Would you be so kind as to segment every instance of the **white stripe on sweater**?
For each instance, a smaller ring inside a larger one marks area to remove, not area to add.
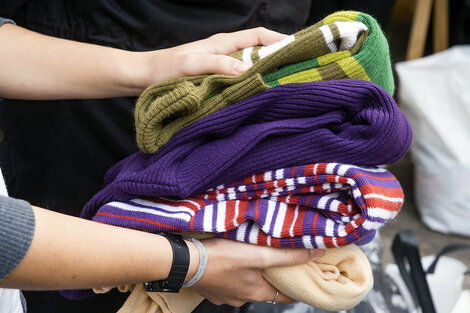
[[[261,47],[258,51],[259,58],[262,59],[271,54],[286,46],[295,40],[295,36],[294,35],[290,35],[282,40],[277,42],[270,45]]]
[[[300,206],[296,205],[294,213],[294,217],[289,231],[289,235],[292,237],[294,237],[294,226],[298,217],[299,213],[299,207]]]
[[[340,34],[341,39],[341,43],[339,47],[339,51],[348,50],[352,48],[356,42],[358,36],[360,32],[368,30],[367,26],[361,22],[355,21],[336,21],[335,23],[337,27]]]
[[[226,209],[226,201],[221,201],[223,202],[219,202],[217,206],[217,212],[216,231],[219,232],[225,232],[226,230],[225,225]]]
[[[276,217],[275,223],[273,231],[273,237],[280,238],[281,238],[281,234],[283,227],[287,210],[287,204],[283,202],[280,202],[279,205],[278,213]]]
[[[275,205],[276,207],[276,202],[274,201],[268,201],[268,208],[266,214],[265,224],[263,226],[262,224],[262,229],[265,233],[269,233],[270,229],[271,222],[274,215]]]
[[[168,213],[160,211],[155,209],[143,208],[125,203],[116,201],[114,201],[109,203],[106,205],[112,206],[119,209],[131,212],[138,212],[145,213],[157,216],[169,217],[172,218],[184,220],[184,221],[189,222],[191,218],[191,215],[186,213]]]
[[[366,199],[376,198],[379,199],[391,202],[397,203],[401,203],[403,202],[403,198],[399,197],[390,197],[380,194],[372,193],[362,196]]]
[[[172,206],[161,203],[154,203],[154,202],[138,198],[133,199],[129,201],[133,203],[134,203],[148,207],[165,210],[170,212],[181,211],[187,212],[188,214],[192,216],[195,214],[193,210],[187,207],[180,204],[176,206]],[[189,200],[178,200],[178,202],[187,202],[193,204],[197,206],[197,212],[201,209],[199,205],[193,201]]]
[[[236,237],[237,241],[244,241],[247,226],[247,222],[246,221],[239,225],[239,227],[237,229],[237,233]]]
[[[253,50],[253,47],[248,47],[243,50],[242,56],[242,60],[245,64],[250,65],[254,64],[253,63],[251,58],[251,54]]]
[[[318,28],[321,30],[321,31],[325,40],[325,42],[329,48],[331,52],[336,52],[337,50],[337,48],[334,42],[334,37],[330,28],[328,25],[324,25]]]
[[[204,212],[203,227],[204,231],[208,232],[212,232],[212,224],[213,210],[213,206],[212,204],[206,206]]]

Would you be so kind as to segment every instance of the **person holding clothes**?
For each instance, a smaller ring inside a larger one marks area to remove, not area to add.
[[[141,82],[134,79],[131,94],[120,92],[112,95],[111,86],[105,94],[97,95],[97,91],[86,95],[83,88],[75,90],[72,100],[29,100],[7,99],[0,101],[0,163],[11,196],[51,210],[78,216],[86,202],[101,189],[105,172],[114,164],[138,150],[136,143],[133,114],[136,98],[128,96],[138,94],[137,84]],[[306,26],[312,0],[285,1],[273,0],[233,0],[221,1],[193,0],[189,1],[145,0],[122,1],[112,0],[79,1],[61,0],[9,0],[0,2],[0,16],[14,20],[17,25],[41,34],[125,50],[131,55],[135,51],[150,51],[171,48],[208,37],[214,34],[231,32],[262,26],[283,33],[290,34]],[[31,313],[117,312],[128,296],[114,290],[108,293],[77,302],[64,299],[58,292],[24,292]],[[175,72],[177,68],[183,70],[180,75],[194,74],[188,64],[194,64],[187,55],[175,56],[175,50],[168,49],[166,57],[155,58],[164,68],[160,73]],[[111,66],[114,57],[103,57],[84,71],[96,74],[96,65],[108,65],[111,72],[105,77],[97,77],[89,86],[93,87],[105,85],[123,75],[118,72],[122,67]],[[228,306],[215,306],[205,300],[195,312],[239,312]],[[69,53],[61,51],[55,61],[55,69],[61,73],[65,72],[62,63]],[[63,86],[61,80],[47,89],[39,88],[34,91],[36,96],[41,92],[57,92],[59,86]],[[148,69],[145,64],[130,64],[127,73],[137,73],[139,69]],[[39,76],[33,76],[29,65],[25,63],[22,72],[31,74],[32,81],[37,81]],[[74,62],[73,70],[83,69],[84,65]],[[65,86],[66,91],[76,86],[75,82]],[[39,50],[36,46],[26,45],[28,49]],[[221,35],[222,42],[231,35]],[[6,49],[2,38],[0,49]],[[39,78],[52,77],[52,72]],[[175,63],[169,62],[173,54]],[[111,96],[115,98],[95,99]],[[32,89],[24,84],[25,89]]]
[[[225,55],[242,48],[254,45],[267,45],[282,39],[285,35],[261,28],[252,29],[229,34],[216,35],[206,39],[171,48],[145,52],[135,52],[56,38],[39,34],[16,25],[11,21],[0,17],[0,71],[8,75],[8,79],[0,80],[0,98],[32,99],[100,98],[138,95],[146,86],[159,81],[179,76],[212,73],[235,75],[243,72],[248,68],[245,64]],[[172,248],[169,241],[163,236],[101,224],[40,208],[25,201],[8,197],[1,178],[0,213],[0,287],[28,289],[32,290],[82,288],[162,280],[168,276],[173,260]],[[240,306],[249,301],[269,301],[276,296],[278,302],[290,302],[289,298],[279,293],[261,277],[262,268],[305,263],[322,255],[320,250],[292,249],[279,249],[249,245],[224,239],[211,239],[203,242],[209,259],[205,273],[192,288],[215,304],[227,303],[233,306]],[[187,241],[190,259],[185,281],[190,280],[198,270],[200,249],[191,241]],[[30,312],[52,311],[45,302],[43,307],[35,308],[37,303],[30,304]],[[8,295],[2,291],[0,295],[9,297],[18,303],[19,294]],[[80,302],[71,302],[70,307],[80,308]],[[2,111],[3,121],[9,118]],[[108,305],[114,308],[122,303]],[[21,312],[17,304],[15,311]]]

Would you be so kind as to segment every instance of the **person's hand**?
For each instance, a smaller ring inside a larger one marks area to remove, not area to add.
[[[287,35],[279,33],[260,27],[231,33],[222,33],[214,35],[208,38],[171,48],[147,52],[146,67],[147,74],[146,87],[154,83],[177,77],[198,75],[203,74],[214,74],[235,75],[240,74],[247,70],[249,66],[241,61],[226,55],[247,47],[262,45],[268,45],[284,39]]]
[[[320,250],[263,247],[224,239],[209,239],[203,241],[208,251],[209,258],[206,271],[202,277],[193,287],[198,293],[216,305],[228,304],[237,308],[247,302],[263,302],[273,300],[277,290],[263,278],[262,273],[263,268],[303,264],[318,258],[323,255],[324,251]],[[276,302],[290,303],[292,300],[280,292]]]

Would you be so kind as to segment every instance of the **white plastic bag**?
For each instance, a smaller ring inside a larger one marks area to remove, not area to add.
[[[445,51],[424,58],[406,62],[397,63],[396,68],[399,78],[399,102],[412,127],[414,136],[411,148],[411,154],[415,167],[415,192],[416,202],[423,221],[432,229],[445,233],[454,233],[470,237],[470,46],[456,46]]]

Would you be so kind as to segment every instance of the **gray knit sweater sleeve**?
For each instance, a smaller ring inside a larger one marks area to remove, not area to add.
[[[21,261],[29,248],[32,240],[35,228],[35,217],[31,205],[25,201],[3,196],[0,196],[0,280],[12,272]]]

